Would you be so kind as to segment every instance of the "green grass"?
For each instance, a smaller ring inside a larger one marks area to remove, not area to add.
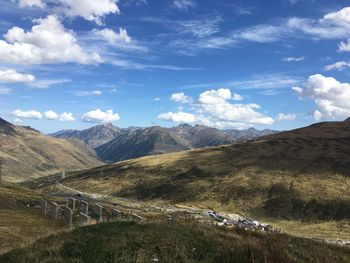
[[[147,224],[139,224],[127,222],[115,222],[113,223],[105,223],[76,229],[71,232],[48,237],[40,240],[26,248],[12,251],[0,257],[0,262],[61,262],[143,262],[151,262],[155,257],[162,262],[272,262],[319,262],[350,262],[350,249],[337,247],[305,239],[295,238],[286,235],[276,234],[270,235],[234,230],[220,229],[210,226],[191,223],[157,224],[153,223]]]

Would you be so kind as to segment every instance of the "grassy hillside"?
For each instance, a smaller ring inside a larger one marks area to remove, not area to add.
[[[29,208],[24,205],[23,201],[28,201],[39,200],[43,196],[37,192],[18,187],[17,185],[4,184],[0,184],[0,254],[7,252],[12,249],[20,248],[29,245],[38,239],[65,229],[62,223],[53,221],[43,217],[41,214],[40,209]]]
[[[322,123],[306,128],[265,137],[261,140],[232,145],[142,158],[73,173],[60,183],[83,191],[101,193],[147,201],[154,201],[189,204],[210,208],[247,212],[253,214],[262,214],[283,219],[312,219],[319,220],[338,219],[350,219],[350,190],[349,186],[350,164],[350,122],[333,122],[331,123]]]
[[[82,169],[104,164],[98,160],[93,150],[83,143],[77,140],[71,140],[57,139],[46,136],[32,129],[13,125],[1,119],[0,120],[0,157],[3,161],[3,179],[10,181],[20,181],[43,176],[64,170]]]
[[[287,263],[296,262],[300,263],[305,262],[350,262],[350,249],[337,247],[305,239],[295,238],[284,235],[268,235],[234,230],[220,229],[192,223],[156,224],[157,223],[140,224],[125,222],[116,222],[114,223],[105,223],[76,229],[71,232],[45,238],[24,249],[16,250],[0,257],[0,262],[87,262],[201,262],[268,262],[272,263],[282,262]]]

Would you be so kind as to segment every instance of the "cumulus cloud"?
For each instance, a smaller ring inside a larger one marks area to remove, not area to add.
[[[280,113],[277,118],[278,121],[292,121],[296,119],[296,114],[288,114]]]
[[[99,109],[91,111],[83,114],[82,119],[82,120],[86,122],[97,123],[111,123],[120,120],[120,117],[118,113],[116,113],[114,114],[112,109],[108,110],[105,112]]]
[[[336,12],[333,12],[326,15],[325,16],[324,18],[330,20],[339,25],[347,28],[350,29],[350,7],[346,7]],[[343,41],[339,44],[339,48],[338,51],[341,52],[349,52],[350,50],[350,40],[347,41],[349,42],[345,42]]]
[[[24,111],[17,109],[11,114],[14,116],[18,118],[35,119],[42,119],[42,114],[39,112],[34,110]]]
[[[350,67],[350,63],[348,62],[342,61],[338,61],[340,62],[337,62],[333,64],[327,65],[325,68],[326,71],[338,70],[341,71],[349,67]]]
[[[164,113],[159,115],[158,118],[162,120],[177,122],[192,123],[196,121],[196,117],[194,114],[183,112],[167,112],[169,113]]]
[[[116,4],[117,0],[97,0],[99,1],[93,0],[58,0],[60,5],[57,9],[58,11],[63,13],[67,16],[72,17],[79,16],[89,21],[95,21],[99,25],[103,24],[102,21],[103,17],[110,14],[116,14],[120,13],[119,6]]]
[[[302,98],[309,98],[313,100],[317,108],[314,112],[314,118],[317,120],[329,118],[334,119],[342,117],[346,117],[350,116],[350,83],[342,83],[338,81],[332,77],[326,77],[320,74],[316,74],[309,77],[307,82],[304,88],[298,87],[294,87],[293,90]]]
[[[350,25],[350,7],[346,7],[338,11],[329,13],[324,16],[324,19],[326,19],[334,21],[334,22],[339,24]]]
[[[20,73],[15,70],[11,69],[6,69],[8,70],[0,70],[0,83],[24,83],[33,82],[35,79],[36,78],[32,75],[28,74],[24,74]]]
[[[200,93],[199,101],[203,104],[219,104],[224,102],[227,100],[231,99],[231,92],[229,89],[225,89],[221,88],[223,89],[214,90],[210,90],[206,91],[201,94]]]
[[[304,61],[305,59],[305,57],[303,56],[299,57],[286,57],[282,59],[284,62],[297,62]]]
[[[65,112],[61,114],[57,114],[57,113],[51,110],[44,112],[44,116],[46,120],[58,120],[64,122],[71,122],[75,121],[75,118],[74,118],[72,113],[68,112]]]
[[[132,41],[131,37],[128,34],[127,30],[122,28],[119,28],[119,32],[118,33],[110,29],[96,30],[93,31],[96,35],[101,37],[108,42],[113,45],[115,45],[119,43],[131,43]]]
[[[192,98],[188,96],[187,96],[182,92],[180,93],[176,93],[171,95],[170,99],[175,102],[182,103],[188,103],[192,102]]]
[[[44,8],[46,6],[44,2],[41,0],[19,0],[19,5],[21,8],[28,7],[35,7]]]
[[[79,44],[73,33],[65,29],[65,28],[56,16],[49,15],[47,18],[34,20],[35,25],[32,27],[31,31],[26,31],[19,27],[14,27],[7,32],[4,36],[5,40],[0,40],[0,62],[6,63],[29,64],[41,64],[64,63],[73,62],[83,64],[93,64],[102,62],[101,57],[96,52],[90,53],[86,52]]]
[[[71,122],[75,121],[75,118],[74,118],[72,113],[68,112],[63,112],[65,113],[60,114],[58,119],[60,120],[58,121],[67,122]]]
[[[196,7],[196,2],[193,0],[176,0],[173,2],[173,6],[178,9],[186,11],[194,7]]]
[[[255,124],[268,125],[274,123],[273,118],[259,112],[260,106],[254,103],[246,104],[231,103],[231,101],[243,99],[239,94],[232,94],[230,89],[221,88],[216,90],[208,90],[200,94],[198,100],[190,103],[190,109],[193,113],[185,113],[181,107],[179,112],[171,112],[160,114],[157,118],[164,120],[180,122],[195,122],[219,128],[242,128],[251,126]],[[182,93],[178,93],[175,100],[172,95],[171,99],[179,103],[183,103],[183,98],[188,97]]]
[[[59,117],[57,113],[51,110],[47,111],[44,113],[44,115],[45,119],[50,120],[57,120]]]
[[[199,107],[198,112],[207,114],[214,122],[217,121],[237,122],[242,123],[257,124],[270,125],[275,121],[271,118],[257,111],[261,107],[258,105],[253,103],[249,104],[232,104],[228,101],[233,98],[230,89],[219,89],[217,90],[211,90],[203,92],[199,97]]]
[[[50,11],[61,15],[62,14],[69,17],[74,17],[79,16],[89,21],[94,21],[99,25],[103,25],[103,19],[106,15],[113,14],[119,14],[120,12],[119,8],[117,4],[117,0],[60,0],[19,0],[18,3],[21,8],[30,7],[38,7],[43,9],[49,5],[53,6]]]

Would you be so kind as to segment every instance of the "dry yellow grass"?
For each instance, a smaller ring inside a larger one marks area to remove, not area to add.
[[[98,161],[94,151],[82,142],[75,140],[65,140],[52,138],[35,131],[18,126],[12,125],[8,123],[10,131],[2,131],[4,124],[2,123],[3,126],[0,126],[0,157],[3,161],[3,179],[14,182],[36,178],[64,170],[74,170],[93,167],[104,164]]]
[[[16,248],[27,246],[40,238],[59,232],[65,229],[65,228],[62,222],[57,222],[49,219],[42,216],[40,209],[28,208],[17,204],[17,201],[39,200],[42,196],[41,194],[30,190],[24,189],[14,185],[0,184],[0,254],[4,253]]]
[[[257,141],[150,157],[146,157],[73,173],[64,180],[59,180],[62,184],[81,191],[105,194],[147,201],[187,205],[227,212],[239,212],[249,215],[299,223],[303,221],[311,226],[320,221],[327,222],[333,220],[350,220],[350,122],[333,122],[317,124],[306,128],[265,137]],[[44,190],[48,184],[40,184]],[[40,185],[34,182],[32,188]]]

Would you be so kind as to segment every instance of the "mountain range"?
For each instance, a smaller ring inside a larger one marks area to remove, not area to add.
[[[103,160],[109,162],[114,162],[149,155],[153,155],[188,150],[198,148],[222,145],[254,139],[265,135],[277,133],[277,131],[271,130],[267,130],[259,131],[253,128],[246,130],[221,130],[201,125],[192,126],[187,124],[182,124],[172,128],[165,128],[157,126],[144,128],[130,127],[132,128],[119,128],[110,124],[100,125],[82,131],[72,130],[63,130],[50,135],[57,138],[78,139],[94,148],[98,156]]]
[[[14,125],[0,118],[0,158],[2,161],[2,173],[3,179],[10,181],[19,181],[44,176],[49,174],[66,170],[74,170],[92,167],[104,164],[98,160],[94,151],[91,147],[80,141],[75,139],[58,139],[47,136],[29,127],[25,127]]]
[[[348,185],[348,179],[350,175],[350,121],[328,122],[315,124],[308,127],[266,136],[251,141],[216,147],[205,148],[182,152],[140,158],[70,174],[62,183],[78,190],[136,199],[196,205],[202,207],[255,214],[259,213],[280,218],[342,220],[350,217],[350,191]]]

